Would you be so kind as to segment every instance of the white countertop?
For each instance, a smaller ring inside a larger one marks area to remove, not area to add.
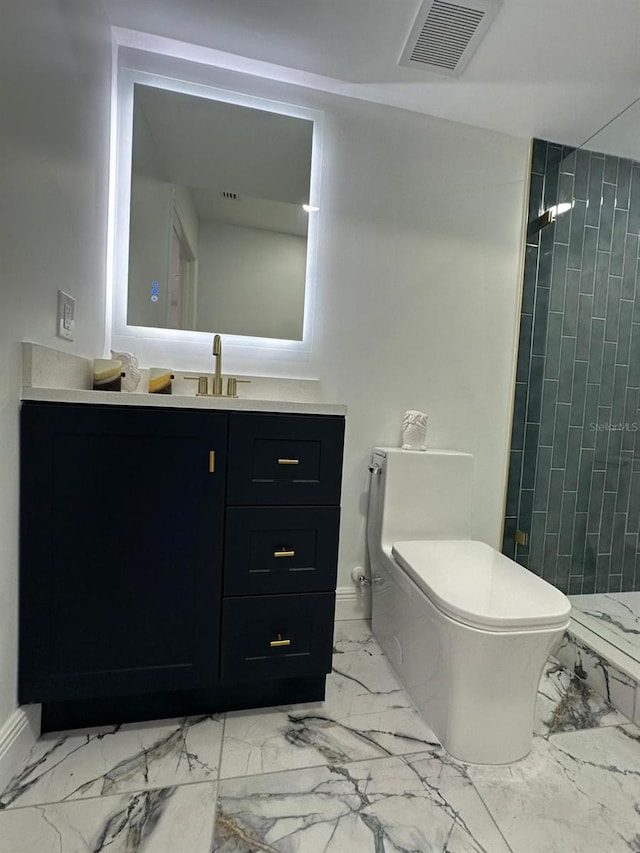
[[[22,387],[21,400],[69,403],[123,405],[163,408],[208,409],[227,411],[246,411],[346,416],[348,407],[342,404],[313,402],[295,402],[279,400],[263,399],[192,396],[174,394],[168,395],[130,392],[119,392],[31,387]]]

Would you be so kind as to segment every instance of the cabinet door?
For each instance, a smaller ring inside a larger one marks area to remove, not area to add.
[[[21,495],[20,682],[20,701],[52,701],[209,686],[217,682],[227,417],[224,413],[27,403],[22,410]]]

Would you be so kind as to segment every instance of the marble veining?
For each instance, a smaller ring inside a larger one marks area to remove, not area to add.
[[[573,618],[595,631],[637,661],[640,661],[640,592],[615,593],[569,596],[573,607]]]
[[[194,781],[205,781],[217,778],[222,737],[222,719],[217,715],[147,724],[135,724],[92,730],[83,734],[72,732],[66,735],[46,735],[39,741],[22,771],[14,777],[0,797],[0,809],[120,793]]]
[[[503,767],[465,765],[447,755],[400,685],[391,667],[364,623],[338,623],[335,640],[334,669],[328,679],[326,702],[53,734],[41,737],[24,766],[0,796],[0,853],[434,853],[640,853],[640,730],[593,690],[589,675],[607,676],[610,693],[625,686],[605,663],[566,638],[558,653],[572,656],[569,669],[550,659],[540,680],[532,751],[524,760]]]
[[[232,780],[220,784],[213,853],[251,853],[255,851],[290,853],[338,853],[368,851],[375,853],[426,853],[430,851],[449,851],[483,853],[508,853],[509,848],[462,768],[444,757],[441,748],[406,760],[394,757],[367,762],[307,769],[302,772],[289,772]]]

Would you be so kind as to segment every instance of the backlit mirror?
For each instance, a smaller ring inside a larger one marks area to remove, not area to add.
[[[127,300],[127,325],[300,341],[303,337],[308,233],[310,196],[313,120],[137,83],[134,87]]]

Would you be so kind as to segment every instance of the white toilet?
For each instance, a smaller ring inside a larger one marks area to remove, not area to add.
[[[372,583],[372,625],[374,634],[418,708],[446,750],[460,761],[484,764],[503,764],[519,760],[530,751],[533,734],[533,716],[538,684],[547,658],[569,624],[570,602],[559,590],[482,542],[470,540],[473,458],[470,454],[448,451],[409,451],[396,448],[376,448],[373,455],[367,533]]]

